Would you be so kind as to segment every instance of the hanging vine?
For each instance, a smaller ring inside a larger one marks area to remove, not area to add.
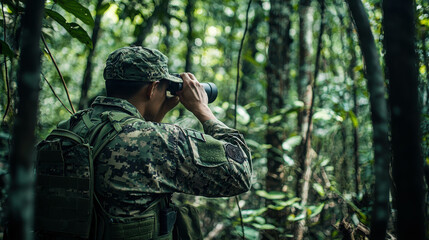
[[[7,60],[7,58],[5,54],[4,55],[4,60],[5,74],[5,78],[7,93],[7,102],[6,109],[3,116],[3,121],[5,120],[5,116],[6,117],[10,107],[11,99],[10,87],[8,75]],[[6,20],[4,10],[4,5],[2,0],[1,3],[3,20],[3,41],[6,42]]]
[[[76,113],[76,111],[71,100],[69,92],[63,77],[61,71],[60,71],[58,66],[52,54],[51,53],[49,48],[47,44],[43,35],[42,33],[41,37],[45,47],[56,69],[59,75],[62,82],[64,88],[66,92],[67,97],[73,113]]]

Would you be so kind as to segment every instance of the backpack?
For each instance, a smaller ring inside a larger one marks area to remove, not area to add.
[[[153,231],[149,226],[153,226],[153,219],[150,224],[146,218],[140,219],[124,224],[120,223],[113,223],[108,220],[113,218],[102,207],[94,192],[94,169],[93,162],[104,147],[122,131],[122,127],[139,120],[125,113],[109,111],[102,113],[102,122],[93,123],[89,117],[91,110],[83,110],[72,116],[69,120],[61,122],[46,138],[37,145],[36,179],[35,228],[37,236],[41,239],[99,239],[173,239],[177,240],[194,239],[203,239],[199,224],[198,211],[195,207],[188,205],[181,206],[169,205],[171,195],[163,196],[152,202],[145,212],[153,212],[157,214],[161,223],[155,227],[165,235],[161,237],[149,236],[144,236]]]
[[[122,127],[137,120],[125,113],[117,112],[103,112],[102,121],[97,123],[92,122],[89,117],[90,110],[85,110],[77,113],[68,120],[60,123],[46,138],[37,145],[36,179],[35,226],[37,233],[68,237],[89,239],[92,225],[95,218],[94,197],[94,170],[93,161],[104,147],[121,131]],[[77,126],[73,123],[84,123]]]

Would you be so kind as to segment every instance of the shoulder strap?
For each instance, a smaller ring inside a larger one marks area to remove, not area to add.
[[[139,119],[127,115],[122,119],[118,121],[113,122],[109,121],[99,124],[95,130],[94,130],[90,136],[90,141],[89,143],[94,147],[93,150],[93,159],[95,160],[98,155],[105,146],[111,141],[122,131],[122,127],[134,122],[138,121]],[[120,121],[124,119],[125,118],[129,118],[124,121],[120,123]],[[112,131],[112,126],[113,128],[116,131]]]
[[[50,136],[59,137],[66,137],[71,139],[80,144],[86,143],[85,142],[85,140],[80,136],[72,131],[66,129],[58,128],[52,131],[48,137]]]

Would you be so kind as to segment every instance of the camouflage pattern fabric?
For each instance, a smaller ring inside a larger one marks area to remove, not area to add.
[[[180,83],[184,81],[182,79],[169,74],[167,62],[168,62],[168,58],[158,50],[139,46],[134,47],[126,47],[118,49],[110,54],[106,62],[106,66],[104,70],[104,76],[105,80],[142,81],[152,82],[164,79]]]
[[[163,194],[170,194],[176,192],[213,197],[232,196],[248,191],[251,185],[252,168],[250,151],[245,143],[243,136],[237,131],[228,127],[218,120],[210,120],[203,123],[205,133],[189,129],[183,129],[176,125],[150,122],[144,120],[136,108],[126,100],[108,97],[97,97],[92,106],[91,121],[98,123],[103,112],[110,111],[117,111],[126,113],[133,117],[141,119],[123,127],[121,132],[101,152],[95,162],[95,191],[103,206],[109,214],[119,217],[139,216],[151,201]]]

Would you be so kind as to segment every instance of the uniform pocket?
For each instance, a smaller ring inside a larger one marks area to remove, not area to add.
[[[224,145],[225,143],[212,137],[193,130],[186,130],[187,137],[191,147],[194,161],[198,165],[206,167],[217,167],[227,163],[228,161],[226,157]]]

